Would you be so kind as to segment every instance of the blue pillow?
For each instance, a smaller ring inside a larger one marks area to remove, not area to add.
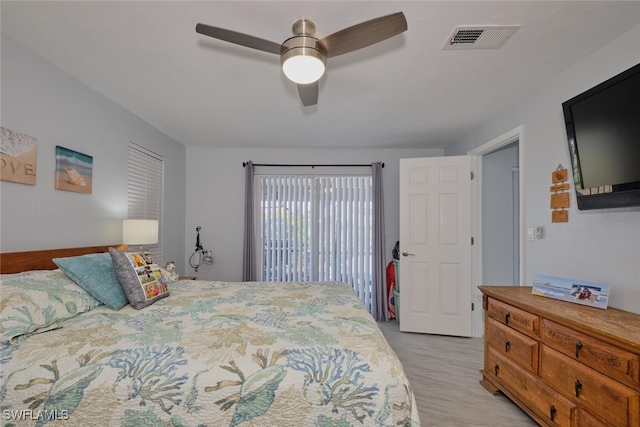
[[[96,299],[104,304],[111,309],[118,310],[128,304],[127,298],[116,276],[111,257],[109,253],[98,253],[74,257],[62,258],[54,258],[53,261],[64,273]]]

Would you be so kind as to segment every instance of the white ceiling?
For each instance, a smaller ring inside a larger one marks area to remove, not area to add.
[[[640,22],[640,1],[408,1],[317,1],[313,2],[179,1],[1,1],[1,30],[186,146],[356,148],[405,147],[442,147],[467,133],[470,128],[494,116],[527,93]],[[282,75],[278,56],[208,38],[194,32],[198,22],[242,32],[280,43],[291,36],[291,25],[304,17],[315,22],[319,38],[355,24],[402,10],[408,21],[408,31],[384,42],[327,60],[327,73],[321,80],[318,106],[302,107],[295,86]],[[457,25],[514,25],[522,26],[502,48],[495,50],[441,50],[446,40]]]

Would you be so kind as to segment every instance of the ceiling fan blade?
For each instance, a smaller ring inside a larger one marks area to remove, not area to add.
[[[309,106],[317,104],[318,98],[318,82],[307,84],[298,84],[298,90],[303,106]]]
[[[401,11],[393,14],[384,16],[360,23],[337,32],[323,38],[319,41],[326,47],[327,53],[327,57],[332,57],[340,55],[360,49],[382,41],[401,33],[407,30],[407,24],[405,16]]]
[[[230,30],[198,23],[196,26],[196,32],[204,35],[236,44],[263,51],[280,55],[281,51],[281,44],[242,33],[237,32]]]

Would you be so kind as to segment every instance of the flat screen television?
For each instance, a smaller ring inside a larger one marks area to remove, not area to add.
[[[640,206],[640,64],[631,68],[569,100],[562,103],[570,154],[578,208],[582,210]]]

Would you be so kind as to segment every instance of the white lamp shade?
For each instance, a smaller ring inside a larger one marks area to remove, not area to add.
[[[282,65],[283,72],[292,81],[299,84],[307,84],[312,83],[320,79],[324,73],[325,69],[325,65],[323,61],[316,56],[308,55],[295,55],[286,59]]]
[[[159,222],[156,220],[128,219],[123,221],[123,243],[129,245],[129,244],[133,245],[158,244],[158,236]]]

